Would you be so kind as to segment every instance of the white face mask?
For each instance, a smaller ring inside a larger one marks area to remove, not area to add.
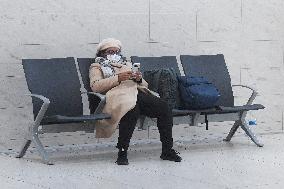
[[[114,55],[107,55],[107,59],[114,62],[119,62],[121,58],[121,56],[116,54],[112,54]]]

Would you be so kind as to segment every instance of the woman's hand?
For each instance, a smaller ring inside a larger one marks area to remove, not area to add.
[[[132,72],[132,77],[136,82],[140,82],[142,79],[142,73],[140,72],[134,72],[133,74]]]
[[[118,82],[119,82],[132,79],[133,75],[132,71],[126,71],[128,72],[123,72],[118,74]]]

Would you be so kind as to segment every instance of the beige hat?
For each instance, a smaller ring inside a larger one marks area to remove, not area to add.
[[[100,51],[104,50],[111,47],[116,47],[120,49],[122,48],[122,44],[119,40],[112,38],[106,38],[108,39],[104,39],[98,44],[97,49],[97,54]]]

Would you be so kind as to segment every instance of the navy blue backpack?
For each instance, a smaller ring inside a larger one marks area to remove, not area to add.
[[[216,104],[220,96],[220,94],[215,86],[206,79],[203,77],[196,77],[182,76],[178,76],[179,88],[180,95],[184,109],[199,109],[216,108]]]

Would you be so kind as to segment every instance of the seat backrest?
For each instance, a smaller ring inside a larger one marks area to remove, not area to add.
[[[80,83],[75,64],[74,58],[70,57],[68,58],[63,58],[41,59],[23,59],[22,62],[27,83],[29,91],[33,94],[37,94],[42,95],[48,98],[51,102],[45,115],[46,116],[58,115],[75,116],[83,114],[83,108],[81,95],[80,90]],[[34,117],[36,117],[42,105],[42,101],[36,98],[32,98],[33,108]]]
[[[217,105],[223,106],[227,106],[231,107],[234,106],[234,100],[231,83],[231,79],[225,62],[224,57],[221,53],[216,55],[202,55],[198,56],[186,55],[181,55],[180,57],[183,68],[185,75],[192,76],[202,76],[206,78],[217,87],[221,95],[220,99],[218,100]]]
[[[95,62],[95,58],[78,58],[77,60],[79,68],[79,69],[84,87],[88,92],[92,92],[91,88],[90,87],[89,70],[90,65]],[[100,99],[93,95],[88,95],[89,105],[90,113],[94,113],[96,108],[98,105],[100,101]]]
[[[177,61],[175,56],[171,56],[153,57],[143,57],[133,56],[132,55],[131,60],[134,64],[136,62],[141,64],[140,67],[141,67],[140,69],[142,73],[146,71],[153,70],[157,70],[163,68],[172,68],[176,71],[177,75],[180,75],[180,72],[178,66]]]

